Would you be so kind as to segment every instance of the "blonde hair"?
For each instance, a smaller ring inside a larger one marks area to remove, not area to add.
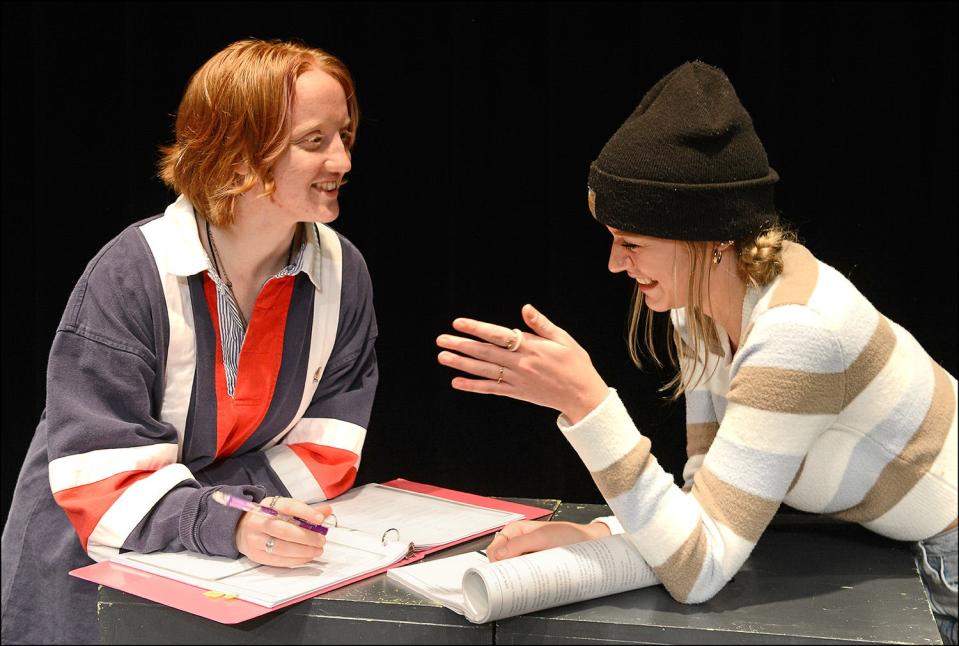
[[[307,70],[317,68],[335,78],[344,89],[350,121],[349,148],[354,144],[359,118],[359,111],[352,78],[346,66],[336,57],[320,49],[291,42],[250,39],[235,42],[213,56],[191,78],[178,108],[173,145],[160,147],[159,176],[168,187],[187,196],[197,211],[216,225],[233,223],[235,199],[262,181],[265,197],[276,191],[271,167],[286,149],[296,80]],[[237,173],[238,165],[250,170],[244,177]]]
[[[670,368],[675,369],[675,373],[661,389],[672,400],[678,399],[683,393],[699,384],[706,376],[706,364],[701,362],[698,374],[683,374],[679,367],[679,356],[694,358],[705,355],[705,351],[720,353],[721,344],[713,320],[705,311],[703,305],[708,298],[708,286],[713,251],[711,243],[698,241],[683,241],[689,256],[685,328],[688,341],[683,339],[670,320],[668,324],[667,359]],[[782,257],[783,242],[796,240],[795,234],[778,224],[754,236],[735,242],[737,258],[737,273],[746,281],[747,286],[760,287],[769,284],[783,271]],[[638,343],[641,331],[646,352],[658,367],[665,367],[655,348],[654,319],[652,310],[645,306],[643,295],[636,285],[632,298],[627,340],[630,357],[637,367],[642,368]]]

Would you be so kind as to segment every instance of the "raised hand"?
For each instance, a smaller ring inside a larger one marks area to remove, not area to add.
[[[571,423],[576,423],[603,401],[608,393],[608,387],[592,365],[589,355],[566,331],[551,322],[531,305],[527,304],[522,308],[522,317],[532,332],[525,332],[467,318],[458,318],[453,321],[454,329],[482,340],[446,334],[437,337],[437,345],[448,350],[438,353],[438,361],[442,364],[481,378],[480,379],[454,378],[451,385],[456,389],[470,392],[507,396],[555,409],[563,413]]]

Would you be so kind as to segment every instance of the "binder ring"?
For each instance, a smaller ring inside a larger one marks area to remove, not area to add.
[[[381,544],[385,546],[388,542],[396,542],[400,540],[400,534],[398,528],[389,528],[385,530],[381,538]]]

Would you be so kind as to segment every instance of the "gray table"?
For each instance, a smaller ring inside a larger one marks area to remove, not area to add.
[[[495,624],[476,625],[444,607],[433,604],[389,581],[384,573],[237,625],[221,624],[101,585],[99,592],[98,610],[101,644],[175,643],[189,644],[494,644]],[[426,558],[436,558],[484,548],[491,538],[486,537],[445,550]],[[512,501],[557,510],[561,504],[559,500],[508,498]]]
[[[643,643],[900,643],[941,644],[909,547],[878,536],[860,527],[816,516],[782,513],[773,522],[738,575],[710,602],[692,606],[675,603],[661,586],[634,591],[482,625],[474,625],[449,610],[431,604],[378,576],[235,626],[223,625],[104,587],[99,592],[99,614],[102,643],[263,643],[267,644],[412,643],[474,644]],[[608,513],[607,507],[539,500],[513,499],[520,502],[557,509],[554,520],[585,521]],[[438,558],[486,546],[488,537],[431,556]]]
[[[902,644],[942,644],[908,545],[883,538],[859,526],[814,515],[780,511],[740,571],[711,601],[696,605],[683,605],[673,600],[661,585],[509,619],[496,623],[497,644],[621,643],[626,642],[697,644],[897,643]],[[552,519],[584,522],[608,512],[606,506],[563,504]]]

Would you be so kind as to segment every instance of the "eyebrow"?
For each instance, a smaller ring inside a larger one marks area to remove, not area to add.
[[[653,243],[657,239],[645,235],[617,230],[611,231],[614,241],[618,239],[621,240],[632,243],[649,244]]]
[[[299,135],[295,135],[292,139],[297,140],[315,131],[324,129],[322,128],[328,122],[319,122],[313,124],[308,128],[302,131]],[[341,128],[342,129],[349,129],[352,124],[352,119],[349,117]]]

